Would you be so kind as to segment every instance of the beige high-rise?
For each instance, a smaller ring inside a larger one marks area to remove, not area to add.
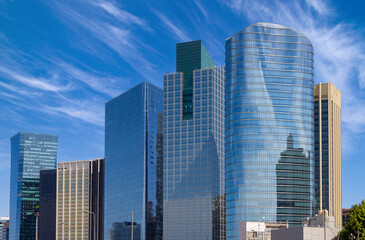
[[[57,165],[57,173],[56,228],[56,240],[81,240],[100,239],[103,234],[101,225],[103,224],[103,207],[104,163],[103,159],[59,163]],[[96,224],[94,225],[94,219],[96,220]],[[96,238],[93,237],[96,233]]]
[[[336,216],[336,227],[342,227],[342,189],[341,144],[341,92],[335,85],[330,82],[325,84],[319,84],[314,86],[314,100],[315,144],[315,214],[318,210],[327,209],[329,212],[329,216]]]

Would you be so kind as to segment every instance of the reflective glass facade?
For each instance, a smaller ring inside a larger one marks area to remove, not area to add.
[[[182,109],[183,119],[186,120],[193,119],[193,71],[197,69],[203,69],[216,66],[214,62],[201,40],[194,41],[181,43],[176,44],[176,72],[183,72],[183,82],[182,86],[183,90],[183,94],[182,103],[183,101]]]
[[[34,215],[38,208],[39,202],[39,194],[40,170],[55,169],[56,167],[57,148],[58,140],[58,136],[52,135],[33,133],[25,133],[21,132],[11,137],[11,169],[10,192],[10,226],[9,233],[10,239],[19,240],[30,240],[35,239],[36,219]]]
[[[313,50],[310,41],[302,34],[292,29],[280,25],[267,23],[258,23],[247,28],[226,40],[226,118],[225,122],[226,134],[226,203],[227,239],[239,239],[239,221],[257,221],[263,216],[267,222],[283,222],[288,221],[290,226],[300,225],[303,217],[311,215],[313,207],[314,185],[313,139],[314,135],[313,120]]]
[[[225,239],[225,227],[224,222],[225,218],[224,203],[224,67],[214,67],[193,71],[193,118],[189,120],[183,120],[183,97],[184,73],[173,73],[164,75],[164,203],[164,225],[163,234],[164,240],[197,240],[208,239],[221,240]]]
[[[160,240],[162,236],[162,200],[163,128],[163,95],[162,90],[148,83],[142,83],[106,103],[105,136],[105,191],[104,240],[130,240],[133,231],[133,240]]]

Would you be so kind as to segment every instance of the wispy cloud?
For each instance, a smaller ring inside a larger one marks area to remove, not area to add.
[[[53,75],[52,77],[48,79],[44,78],[37,78],[32,76],[24,75],[18,73],[13,70],[10,69],[0,65],[0,75],[1,73],[11,79],[19,82],[30,87],[43,90],[55,92],[60,92],[64,91],[69,90],[71,86],[69,85],[61,85],[54,82],[57,82],[58,77],[57,75]]]
[[[6,89],[6,93],[0,91],[1,94],[5,94],[11,92],[18,94],[13,96],[15,98],[20,99],[19,95],[32,96],[38,96],[42,95],[38,92],[30,91],[26,90],[23,88],[18,87],[14,85],[9,84],[4,82],[0,82],[0,88]]]
[[[146,21],[145,20],[130,13],[124,10],[119,8],[114,4],[112,2],[104,1],[93,2],[94,5],[99,7],[103,9],[110,14],[122,22],[130,25],[134,25],[134,24],[147,28],[149,28]]]
[[[7,42],[8,42],[8,38],[2,33],[0,31],[0,41]]]
[[[57,12],[61,21],[63,21],[72,29],[77,33],[80,34],[80,26],[89,33],[92,37],[101,42],[110,49],[116,53],[147,80],[154,81],[151,78],[151,72],[155,72],[154,64],[148,60],[149,56],[144,54],[142,49],[146,44],[139,40],[132,31],[134,24],[137,28],[142,26],[144,29],[148,28],[146,21],[124,10],[117,8],[116,5],[106,1],[92,2],[82,2],[80,8],[56,1],[50,1],[48,5]],[[110,21],[106,21],[99,12],[101,10],[106,11],[112,15],[118,20],[124,22],[122,23]],[[87,38],[89,42],[94,39]],[[141,64],[144,68],[140,68]]]
[[[193,1],[195,4],[199,9],[204,16],[206,20],[208,20],[210,23],[211,18],[210,18],[208,13],[207,11],[202,5],[199,0],[193,0]]]
[[[169,29],[177,38],[180,41],[187,42],[185,41],[190,41],[190,39],[187,34],[180,26],[176,26],[174,22],[167,17],[167,16],[156,10],[153,10],[153,11],[156,15]]]
[[[327,3],[322,0],[305,0],[305,1],[307,5],[308,6],[312,8],[321,15],[326,15],[330,13],[331,12],[331,8],[330,7]]]
[[[66,116],[65,115],[69,117],[74,118],[100,126],[104,126],[104,116],[103,105],[94,103],[95,104],[93,104],[89,102],[86,103],[78,102],[80,104],[76,105],[69,105],[69,104],[62,106],[55,106],[57,107],[50,106],[46,106],[41,110],[46,112],[49,114],[53,114],[62,116]]]
[[[80,120],[89,123],[99,126],[103,125],[104,118],[103,105],[111,96],[115,96],[125,89],[129,82],[112,76],[107,76],[104,74],[100,74],[93,70],[88,71],[82,70],[71,62],[67,63],[58,59],[56,61],[51,57],[46,57],[37,58],[37,64],[33,64],[35,56],[29,56],[19,50],[15,51],[8,50],[2,52],[2,58],[4,61],[0,63],[0,97],[16,110],[7,109],[7,116],[13,125],[20,126],[25,129],[28,120],[24,119],[19,123],[18,121],[22,116],[20,112],[31,112],[33,117],[39,117],[47,121],[51,119],[52,115],[69,119],[69,124],[77,124]],[[101,93],[109,94],[105,99]],[[4,47],[0,43],[0,48]]]
[[[288,26],[298,30],[305,34],[313,43],[315,54],[315,80],[318,82],[332,82],[342,91],[342,117],[345,131],[365,132],[365,82],[365,43],[353,25],[342,21],[336,24],[331,23],[333,19],[331,17],[335,16],[335,9],[325,1],[321,0],[306,0],[301,2],[265,1],[255,1],[237,0],[229,1],[222,0],[224,4],[230,7],[234,13],[243,17],[247,17],[249,21],[253,23],[259,21],[269,21]]]
[[[59,68],[59,70],[63,72],[66,77],[77,80],[85,84],[90,87],[97,92],[108,94],[109,96],[113,97],[119,94],[124,90],[126,86],[129,86],[129,80],[125,79],[117,78],[105,75],[106,74],[97,73],[93,72],[93,73],[82,70],[75,66],[60,60],[55,61],[55,63]]]

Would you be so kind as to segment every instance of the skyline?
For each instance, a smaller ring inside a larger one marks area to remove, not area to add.
[[[143,81],[148,81],[162,88],[163,73],[174,72],[175,44],[179,42],[202,39],[217,66],[224,66],[224,39],[256,22],[272,22],[285,25],[299,30],[311,40],[314,46],[315,58],[315,83],[332,81],[340,90],[343,97],[343,132],[343,208],[347,208],[364,198],[364,193],[358,192],[365,177],[359,173],[365,168],[361,151],[365,144],[365,99],[360,95],[364,93],[365,81],[365,68],[361,70],[365,61],[364,44],[360,41],[365,38],[363,32],[356,32],[365,21],[361,13],[349,13],[343,1],[337,1],[332,7],[323,1],[304,1],[286,5],[277,0],[272,4],[267,1],[250,3],[246,1],[225,1],[209,2],[196,0],[183,3],[165,3],[161,2],[149,3],[126,1],[122,4],[105,1],[84,1],[76,3],[66,2],[62,5],[54,1],[38,1],[31,5],[27,3],[0,1],[0,50],[3,60],[0,64],[0,106],[4,113],[0,119],[0,180],[3,184],[0,190],[5,193],[0,196],[0,215],[8,215],[10,171],[10,137],[19,131],[59,134],[58,162],[102,158],[104,154],[104,103]],[[226,22],[234,22],[230,26]],[[302,12],[297,8],[303,7]]]

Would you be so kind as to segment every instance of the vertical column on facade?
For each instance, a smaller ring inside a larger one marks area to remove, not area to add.
[[[92,162],[90,162],[88,163],[89,167],[89,203],[89,212],[92,212],[93,210],[93,197],[92,193],[93,187],[93,169]],[[89,220],[89,226],[88,230],[90,238],[90,240],[92,235],[93,237],[93,230],[94,226],[95,226],[93,222],[94,222],[94,216],[89,213],[88,212]]]
[[[68,173],[69,171],[68,178],[69,183],[68,190],[68,210],[68,221],[66,227],[67,225],[68,231],[68,239],[71,240],[71,228],[70,224],[72,219],[71,218],[71,210],[72,212],[71,204],[72,198],[71,200],[72,190],[72,175],[71,166],[72,165],[68,166]]]
[[[339,205],[337,208],[338,210],[337,215],[338,213],[337,222],[338,226],[342,226],[342,171],[342,146],[341,138],[342,140],[341,125],[341,95],[340,93],[339,100],[339,104],[338,109],[339,111],[337,117],[338,115],[338,121],[337,119],[338,125],[338,162],[339,160],[338,167],[339,165],[338,174],[338,181],[340,192],[338,193],[339,197]]]
[[[332,146],[333,144],[333,111],[332,113],[333,99],[332,93],[333,89],[331,83],[327,83],[328,107],[328,117],[327,121],[328,125],[327,124],[328,132],[328,163],[328,187],[327,185],[328,191],[328,206],[329,216],[333,215],[334,211],[333,206],[333,183],[334,185],[333,176],[333,163],[334,165],[333,158]]]
[[[78,231],[78,214],[80,210],[79,208],[78,210],[78,177],[79,173],[78,164],[76,164],[75,175],[75,239],[77,239]]]
[[[59,179],[58,180],[59,177],[58,170],[58,166],[57,164],[56,177],[56,239],[58,239],[58,221],[59,217],[58,212],[59,207],[58,200],[58,191],[59,187],[58,181]]]
[[[333,115],[334,120],[333,127],[333,132],[334,136],[333,141],[333,152],[335,173],[334,180],[334,197],[336,202],[334,207],[336,218],[336,226],[342,226],[342,218],[341,214],[342,208],[342,193],[341,191],[342,187],[341,180],[342,182],[341,175],[341,168],[342,170],[341,163],[341,102],[340,93],[337,89],[336,93],[336,97],[334,98],[333,105],[336,110]]]
[[[323,178],[322,167],[322,86],[320,82],[318,87],[319,91],[318,97],[319,105],[319,191],[320,189],[319,198],[320,198],[319,201],[320,207],[319,205],[319,210],[322,210],[323,208],[323,191],[322,186],[323,188],[322,182]]]
[[[81,228],[82,234],[81,233],[82,239],[85,239],[84,232],[84,217],[85,211],[84,204],[85,200],[84,197],[85,199],[84,193],[85,189],[85,185],[86,184],[82,183],[82,216],[81,214],[82,218],[82,224],[81,222],[82,226]],[[85,172],[83,166],[82,168],[82,178],[84,181],[85,177]]]

